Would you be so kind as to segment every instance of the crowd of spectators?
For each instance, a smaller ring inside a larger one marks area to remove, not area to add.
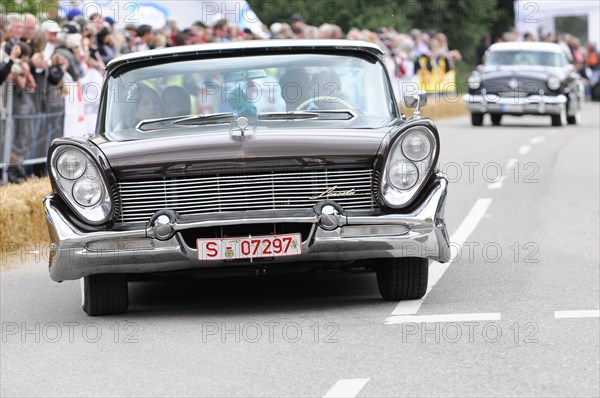
[[[419,71],[432,70],[450,71],[462,57],[459,51],[450,49],[445,33],[414,29],[406,34],[389,28],[381,28],[376,31],[354,28],[346,32],[335,24],[308,25],[300,15],[293,15],[288,21],[275,23],[259,32],[247,28],[242,29],[222,18],[209,26],[199,21],[190,27],[180,28],[174,20],[169,20],[162,29],[154,29],[148,25],[127,25],[119,29],[111,18],[96,14],[86,17],[74,9],[66,19],[40,21],[32,14],[0,16],[0,83],[12,82],[14,86],[14,99],[12,111],[15,122],[15,130],[20,132],[14,136],[11,163],[43,156],[52,139],[63,135],[69,124],[81,121],[81,109],[68,109],[73,105],[64,99],[81,97],[81,88],[77,83],[91,82],[100,84],[105,65],[119,55],[152,49],[205,43],[265,39],[337,39],[360,40],[375,43],[387,50],[386,61],[397,95],[403,82],[416,81]],[[577,68],[590,79],[597,79],[600,72],[597,49],[593,43],[583,47],[577,38],[567,35],[546,35],[541,40],[558,42],[564,45]],[[533,35],[511,31],[500,37],[497,41],[534,40]],[[475,64],[479,64],[486,49],[491,43],[490,36],[485,36],[476,50]],[[0,100],[0,123],[6,119],[7,109]]]
[[[353,28],[346,33],[337,25],[325,24],[318,27],[306,24],[300,15],[293,15],[288,22],[272,24],[270,28],[264,27],[264,31],[258,34],[248,28],[242,29],[224,19],[218,20],[211,27],[197,21],[193,26],[181,30],[172,19],[161,29],[153,29],[148,25],[133,26],[128,24],[122,29],[116,29],[114,21],[97,13],[87,18],[76,12],[69,14],[69,20],[60,25],[55,21],[45,21],[39,25],[33,15],[11,15],[0,19],[3,48],[5,59],[14,45],[25,46],[30,53],[29,62],[35,54],[39,65],[53,66],[52,57],[58,48],[67,49],[61,53],[68,58],[70,75],[76,81],[89,68],[101,70],[110,60],[120,55],[138,51],[184,45],[259,39],[265,38],[278,39],[338,39],[361,40],[376,43],[389,51],[390,57],[396,67],[395,74],[399,76],[412,73],[402,64],[406,60],[411,61],[419,68],[418,58],[423,56],[427,57],[429,62],[444,58],[449,68],[462,57],[457,50],[449,50],[446,35],[440,32],[422,32],[417,29],[410,30],[410,34],[400,33],[392,29],[381,28],[376,31]]]

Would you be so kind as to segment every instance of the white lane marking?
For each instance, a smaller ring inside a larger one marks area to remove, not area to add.
[[[507,177],[505,176],[501,176],[498,180],[492,183],[488,184],[487,188],[493,190],[502,188],[503,181],[505,181]]]
[[[359,378],[355,379],[344,379],[338,380],[324,396],[325,398],[344,397],[356,397],[365,386],[370,380],[370,378]]]
[[[525,145],[521,147],[520,147],[518,152],[519,152],[520,155],[524,155],[528,153],[529,153],[532,148],[531,145]]]
[[[545,141],[546,139],[546,137],[542,136],[538,136],[531,139],[530,138],[530,143],[533,144],[538,144]]]
[[[410,300],[400,301],[392,312],[389,317],[387,317],[384,323],[387,324],[392,324],[391,320],[399,316],[403,316],[407,315],[414,316],[418,311],[425,297],[417,300]],[[433,265],[438,263],[430,263],[430,270]],[[428,286],[428,290],[425,296],[429,293],[430,288]]]
[[[425,315],[408,315],[389,317],[384,324],[420,323],[459,322],[484,321],[498,321],[502,318],[500,313],[471,313],[469,314],[447,314]]]
[[[424,300],[435,285],[441,278],[455,258],[461,248],[474,230],[487,211],[492,201],[490,198],[479,198],[470,211],[454,233],[450,238],[451,248],[451,258],[450,262],[444,264],[437,262],[430,264],[429,269],[428,288],[423,298],[416,300],[408,300],[399,302],[391,314],[386,320],[386,324],[392,317],[403,315],[413,315],[417,313]]]
[[[557,319],[576,318],[591,318],[596,317],[596,318],[600,317],[600,310],[577,310],[573,311],[555,311],[553,316]]]
[[[510,170],[514,168],[518,163],[518,159],[510,158],[507,163],[506,168]]]
[[[451,237],[450,240],[453,250],[451,260],[458,254],[458,249],[465,243],[467,239],[473,232],[487,211],[492,202],[492,198],[479,198],[476,202],[468,214]],[[429,275],[431,280],[431,271]],[[436,278],[434,282],[438,282]]]

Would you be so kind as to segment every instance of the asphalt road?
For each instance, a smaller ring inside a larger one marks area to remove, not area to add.
[[[0,320],[2,326],[0,396],[337,396],[600,396],[599,315],[599,164],[600,104],[588,103],[579,127],[551,128],[549,117],[506,118],[502,127],[471,128],[467,117],[438,122],[442,140],[441,165],[452,181],[446,210],[447,222],[455,249],[455,259],[448,267],[435,263],[431,267],[431,289],[423,300],[398,304],[380,299],[373,274],[322,274],[285,277],[131,283],[128,315],[90,319],[81,311],[79,282],[52,283],[40,254],[26,253],[25,259],[1,274]]]

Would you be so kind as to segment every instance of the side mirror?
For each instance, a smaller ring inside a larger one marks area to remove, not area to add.
[[[404,103],[407,108],[415,108],[414,116],[419,116],[420,112],[420,107],[425,106],[427,102],[427,93],[424,91],[420,91],[413,94],[404,94]]]
[[[405,106],[409,108],[416,108],[420,106],[425,106],[427,102],[427,93],[423,91],[419,91],[419,92],[412,94],[405,94],[404,99]]]

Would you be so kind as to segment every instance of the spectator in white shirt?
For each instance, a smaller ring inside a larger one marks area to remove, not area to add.
[[[45,61],[49,62],[56,49],[57,34],[62,30],[59,25],[55,22],[49,20],[42,23],[41,27],[42,31],[46,34],[47,41],[43,52]]]

